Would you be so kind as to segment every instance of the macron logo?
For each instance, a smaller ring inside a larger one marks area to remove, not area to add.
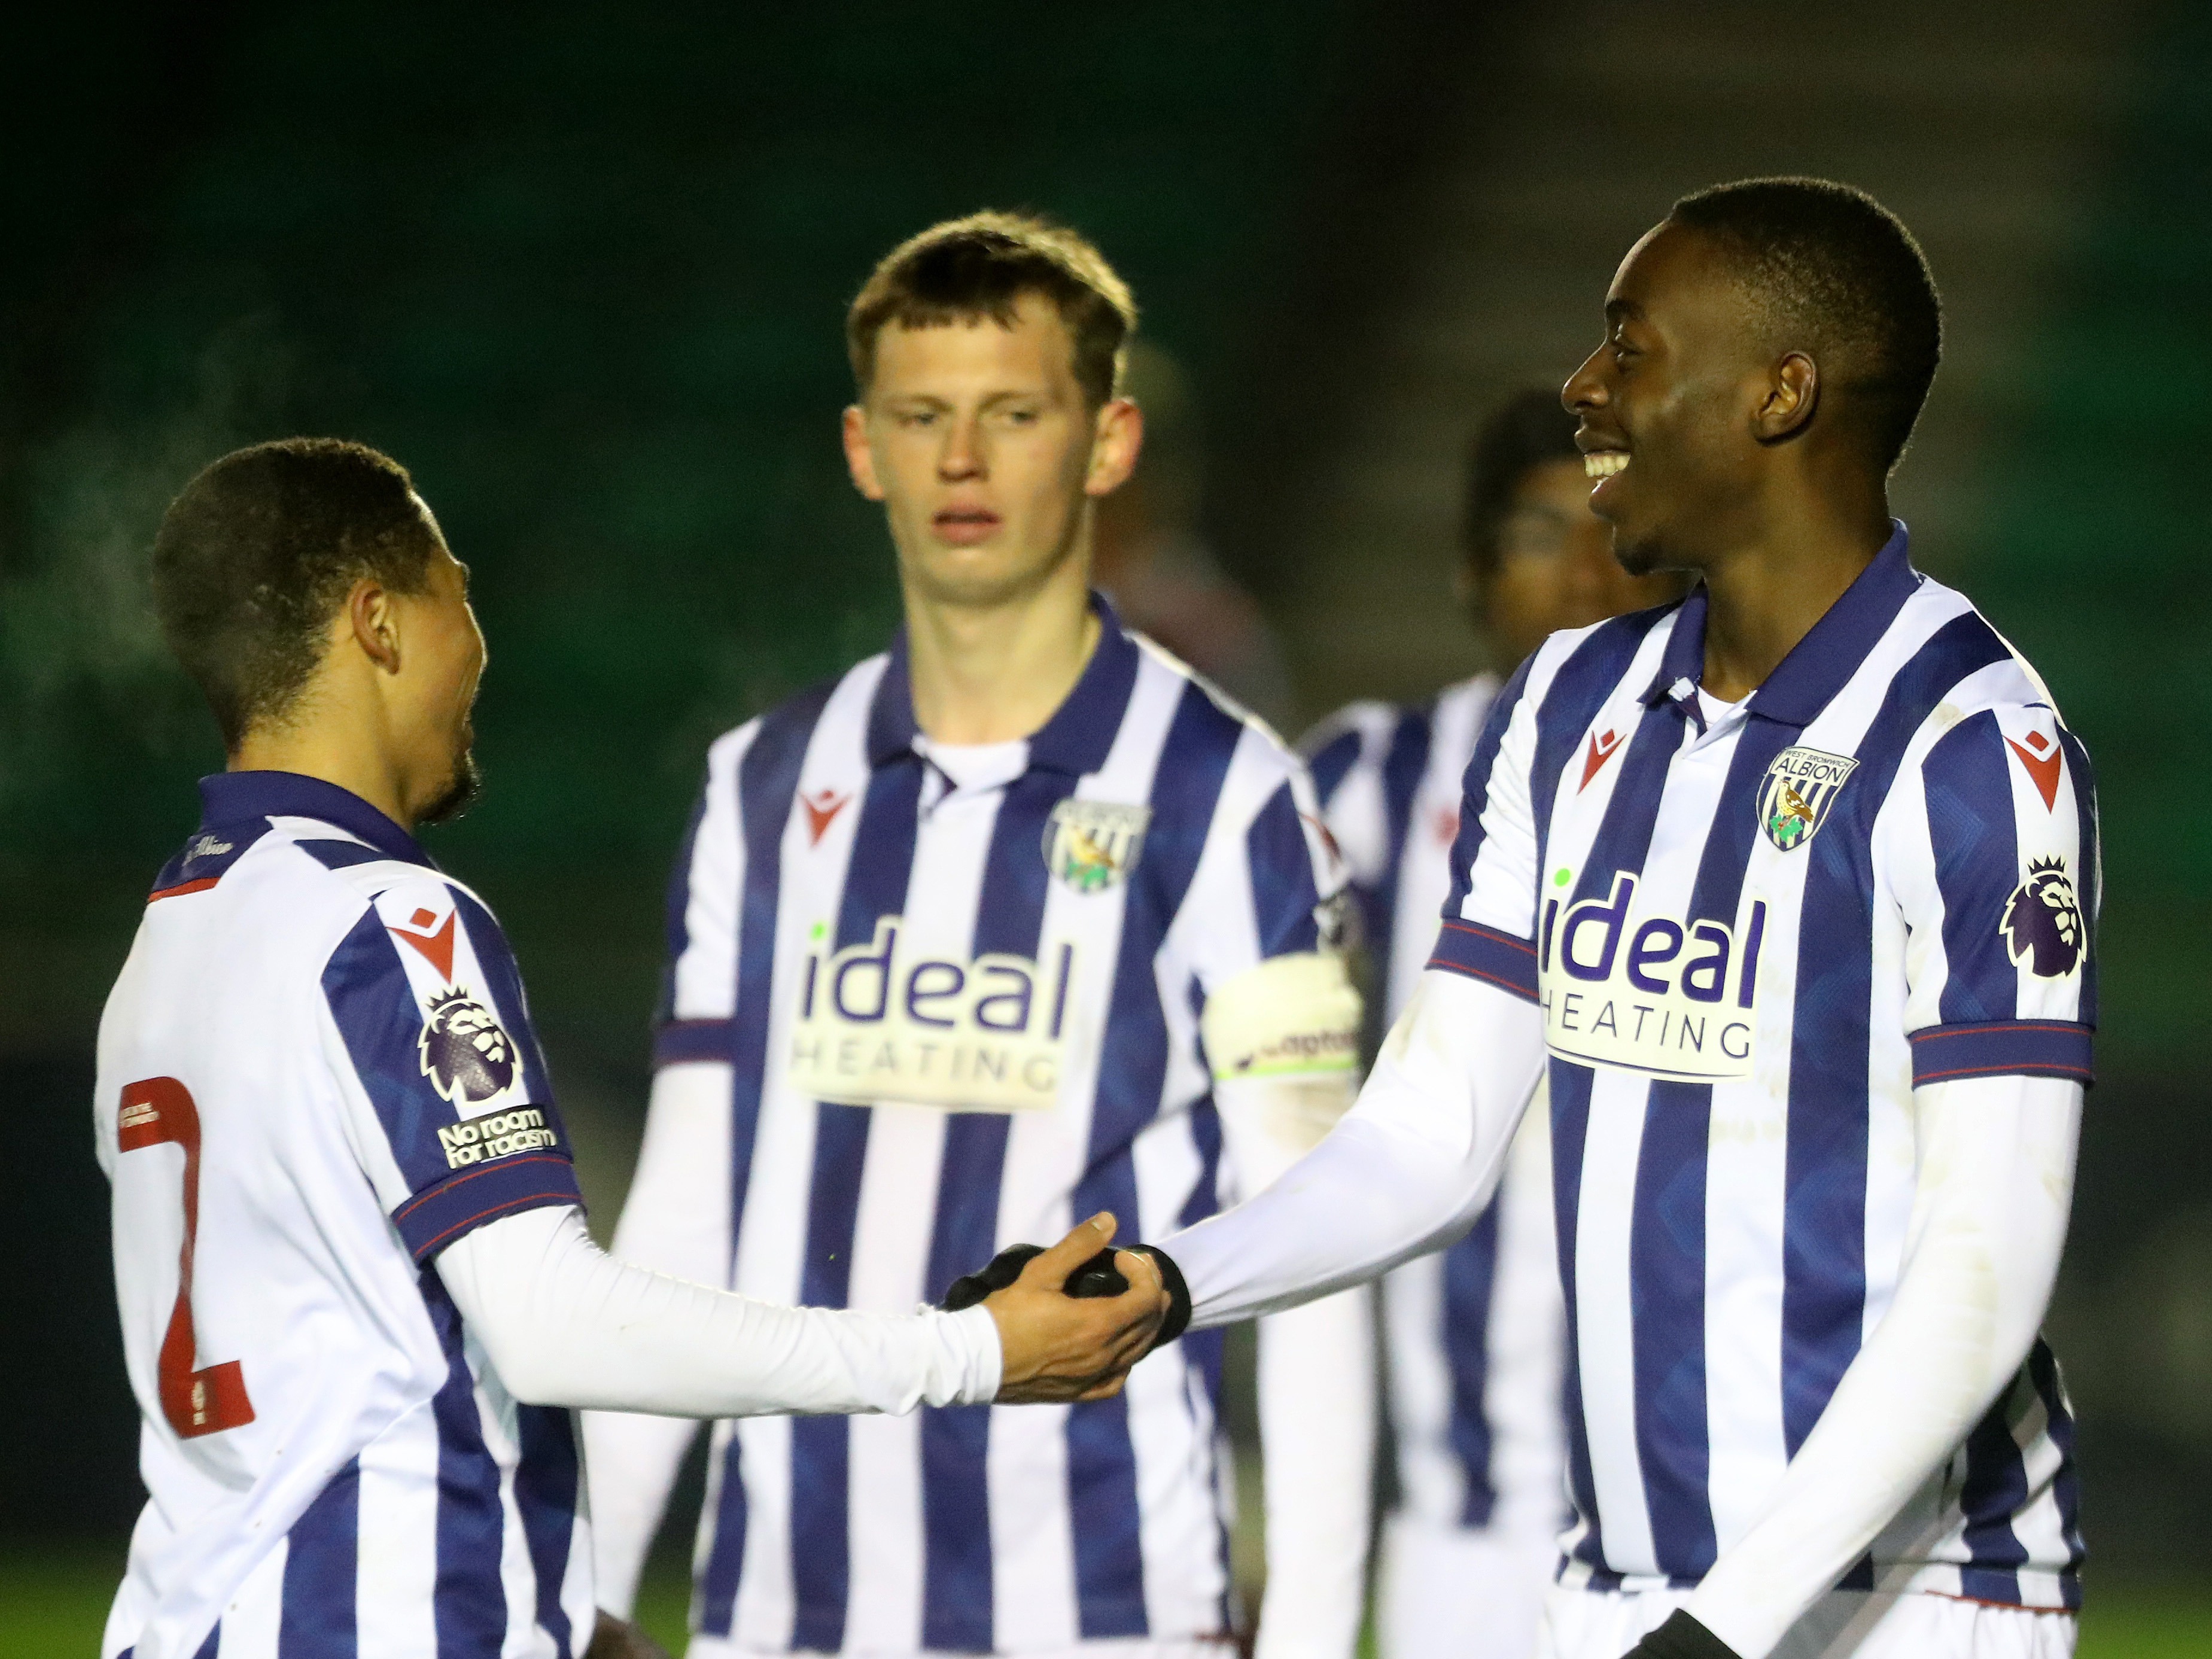
[[[850,793],[840,794],[826,787],[810,795],[801,796],[800,800],[807,818],[811,846],[817,846],[834,819],[852,798]]]
[[[1617,730],[1609,729],[1601,736],[1594,732],[1591,736],[1577,793],[1586,788],[1622,742],[1621,736]]]
[[[2054,740],[2040,731],[2030,732],[2023,743],[2006,738],[2007,744],[2023,766],[2044,800],[2048,811],[2055,811],[2055,799],[2061,771],[2061,753]]]

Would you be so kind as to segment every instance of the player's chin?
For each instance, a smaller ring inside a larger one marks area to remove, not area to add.
[[[424,823],[445,823],[463,816],[482,794],[483,774],[471,749],[465,750],[456,759],[452,776],[446,787],[421,814],[420,821]]]

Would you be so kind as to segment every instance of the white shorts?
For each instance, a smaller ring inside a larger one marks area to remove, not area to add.
[[[2073,1613],[1990,1604],[1926,1593],[1837,1591],[1814,1604],[1773,1650],[1770,1659],[2072,1659],[2078,1624]],[[1619,1659],[1691,1597],[1688,1591],[1601,1592],[1554,1586],[1546,1595],[1540,1659]]]
[[[1015,1659],[1233,1659],[1238,1649],[1233,1638],[1155,1641],[1146,1638],[1112,1638],[1083,1641],[1066,1647],[1018,1650]],[[794,1659],[792,1653],[768,1653],[740,1647],[728,1638],[693,1634],[684,1651],[685,1659]],[[979,1659],[973,1653],[940,1654],[929,1650],[912,1656],[887,1655],[885,1659]]]
[[[1439,1525],[1401,1511],[1387,1517],[1382,1533],[1376,1601],[1376,1632],[1380,1659],[1532,1659],[1545,1597],[1558,1559],[1553,1529],[1530,1528],[1516,1537],[1499,1528],[1479,1530]]]

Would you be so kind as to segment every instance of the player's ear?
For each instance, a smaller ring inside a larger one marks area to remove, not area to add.
[[[1810,422],[1820,400],[1820,378],[1817,364],[1808,354],[1794,351],[1784,355],[1771,366],[1761,400],[1753,417],[1753,436],[1762,444],[1772,444],[1796,435]]]
[[[857,490],[868,501],[882,501],[885,494],[878,479],[873,455],[867,441],[865,412],[858,404],[846,407],[842,416],[842,439],[850,475]]]
[[[1085,483],[1085,495],[1099,498],[1119,488],[1133,472],[1141,447],[1144,419],[1137,404],[1128,398],[1116,398],[1104,404],[1095,415],[1091,459]]]
[[[389,592],[372,578],[363,577],[356,582],[348,595],[343,612],[345,630],[371,662],[387,673],[398,673],[401,665],[400,638],[397,608]]]

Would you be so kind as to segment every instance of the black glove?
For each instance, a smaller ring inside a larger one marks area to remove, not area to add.
[[[1624,1659],[1740,1659],[1734,1651],[1687,1612],[1677,1609],[1668,1620],[1642,1639]]]
[[[1002,1250],[981,1269],[955,1279],[939,1305],[955,1312],[975,1305],[990,1295],[1013,1284],[1030,1261],[1044,1251],[1042,1246],[1022,1243]],[[1158,1248],[1141,1244],[1126,1248],[1152,1258],[1170,1298],[1168,1310],[1147,1353],[1177,1339],[1189,1325],[1191,1299],[1182,1276],[1174,1261]],[[1070,1273],[1063,1286],[1065,1295],[1079,1298],[1118,1297],[1129,1290],[1127,1280],[1115,1265],[1115,1249],[1109,1246],[1085,1261]]]

